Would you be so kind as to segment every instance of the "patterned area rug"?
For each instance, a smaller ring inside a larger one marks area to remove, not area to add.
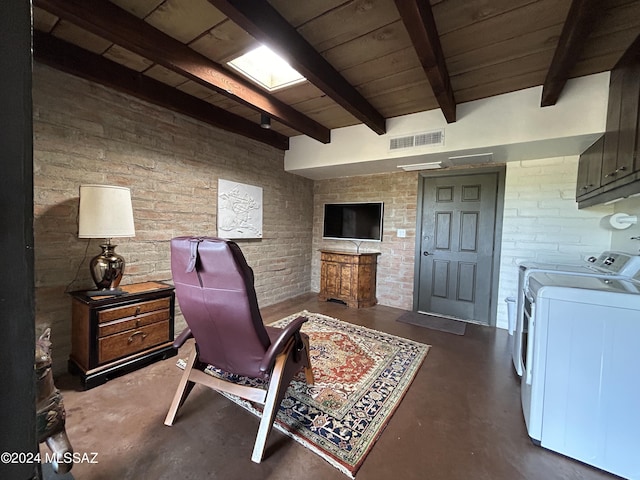
[[[348,323],[324,315],[303,311],[271,324],[282,327],[300,315],[310,319],[301,329],[310,336],[310,352],[315,385],[307,386],[302,372],[293,380],[281,404],[275,427],[319,455],[352,479],[370,450],[400,403],[431,346]],[[257,415],[261,416],[261,406],[224,394],[230,399]],[[232,380],[240,383],[256,385],[255,380],[234,376]],[[208,367],[208,373],[230,379],[224,372]],[[178,366],[184,368],[185,360],[178,360]]]

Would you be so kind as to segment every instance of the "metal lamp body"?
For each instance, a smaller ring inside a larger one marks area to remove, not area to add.
[[[123,275],[125,267],[125,259],[114,251],[117,245],[107,244],[100,245],[103,250],[102,253],[93,258],[90,262],[90,272],[98,290],[117,290]]]
[[[92,184],[80,186],[80,193],[78,231],[78,238],[101,238],[106,239],[105,243],[100,245],[103,251],[89,262],[90,272],[98,290],[85,292],[87,296],[113,295],[122,295],[127,293],[118,288],[124,272],[125,264],[123,257],[114,252],[116,245],[111,245],[111,238],[130,237],[135,236],[135,231],[130,189],[126,187]]]

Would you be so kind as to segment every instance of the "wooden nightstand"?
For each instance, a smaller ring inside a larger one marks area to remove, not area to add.
[[[147,282],[136,284],[120,286],[127,294],[121,296],[87,297],[84,291],[71,292],[72,300],[72,351],[68,363],[69,373],[80,374],[85,388],[92,388],[119,374],[130,371],[155,361],[176,355],[177,351],[173,348],[175,295],[173,286],[160,282]]]

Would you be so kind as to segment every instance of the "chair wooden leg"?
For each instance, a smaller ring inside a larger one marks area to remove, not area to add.
[[[304,338],[303,341],[305,345],[305,355],[306,355],[304,368],[306,381],[308,385],[314,385],[314,378],[311,364],[309,342],[308,338]]]
[[[251,459],[254,463],[260,463],[263,457],[266,441],[279,407],[279,402],[277,402],[279,391],[282,387],[285,368],[290,351],[286,353],[280,354],[276,359],[274,367],[271,376],[267,395]],[[288,387],[285,384],[284,388]]]
[[[232,391],[244,398],[248,398],[261,403],[264,401],[264,407],[251,459],[254,463],[260,463],[263,457],[267,439],[277,415],[280,404],[291,381],[300,368],[301,362],[305,370],[306,379],[308,384],[313,384],[314,380],[310,362],[308,341],[305,339],[305,356],[302,361],[295,362],[293,352],[294,344],[293,338],[290,343],[276,359],[270,378],[268,389],[265,397],[248,391],[237,392],[229,388],[222,388],[221,381],[214,378],[200,378],[203,374],[198,370],[192,370],[197,361],[197,351],[195,347],[188,360],[164,423],[169,426],[173,425],[179,409],[196,383],[203,383],[217,390]]]
[[[311,367],[306,367],[304,368],[306,381],[308,385],[314,385],[314,377],[313,372]]]
[[[195,383],[189,380],[190,374],[197,358],[197,350],[194,348],[188,360],[171,405],[165,420],[164,424],[168,426],[174,425],[173,424],[179,408],[182,405],[193,388]]]
[[[267,395],[259,428],[251,459],[256,463],[260,463],[263,457],[267,438],[275,420],[282,400],[291,381],[300,369],[300,362],[295,362],[293,353],[294,343],[293,340],[276,359],[270,380]]]

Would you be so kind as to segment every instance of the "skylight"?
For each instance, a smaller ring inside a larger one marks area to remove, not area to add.
[[[299,83],[307,79],[295,70],[284,60],[267,47],[262,45],[229,62],[228,65],[269,91],[273,91]]]

